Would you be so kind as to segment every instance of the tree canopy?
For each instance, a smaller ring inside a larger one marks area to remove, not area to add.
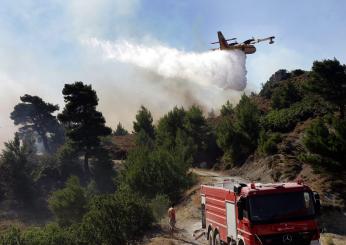
[[[221,116],[232,116],[234,114],[234,110],[233,106],[228,99],[227,102],[223,105],[222,106],[220,110]]]
[[[26,204],[33,200],[33,182],[31,164],[30,160],[34,152],[33,153],[32,145],[25,144],[21,145],[20,140],[18,134],[15,135],[14,139],[6,143],[5,144],[5,148],[2,152],[0,156],[0,190],[6,199],[13,200],[17,200],[21,206]]]
[[[155,130],[153,124],[153,118],[151,113],[146,107],[142,106],[141,106],[139,111],[137,112],[136,117],[136,121],[133,122],[133,128],[135,133],[140,133],[141,131],[145,133],[152,139],[154,139],[155,135]]]
[[[19,130],[23,137],[28,136],[33,134],[37,134],[40,140],[42,140],[44,147],[47,152],[51,152],[57,149],[57,145],[62,144],[63,142],[64,133],[61,127],[53,113],[59,110],[59,106],[44,101],[39,97],[26,94],[20,98],[21,102],[15,106],[13,111],[10,116],[12,120],[14,120],[15,125],[21,125]]]
[[[119,122],[117,126],[115,132],[114,130],[114,135],[117,136],[124,136],[129,134],[127,130],[123,127],[121,123]]]
[[[105,125],[105,120],[101,112],[97,111],[96,107],[98,104],[98,98],[95,90],[93,90],[91,85],[86,85],[81,82],[76,82],[72,84],[65,84],[63,91],[64,99],[66,104],[62,112],[58,115],[58,119],[63,123],[66,129],[66,134],[67,136],[78,150],[84,153],[84,167],[87,174],[89,174],[89,158],[95,154],[100,146],[100,137],[110,135],[111,133],[111,129]]]
[[[224,152],[226,157],[230,157],[231,162],[234,164],[242,164],[251,153],[256,149],[260,128],[260,113],[256,105],[252,102],[250,98],[244,94],[235,109],[234,118],[223,117],[221,121],[217,127],[216,132],[217,143]]]
[[[312,67],[311,77],[307,87],[310,90],[318,94],[328,101],[335,105],[339,107],[340,118],[345,119],[346,89],[346,65],[341,65],[339,61],[335,59],[331,60],[315,61]]]

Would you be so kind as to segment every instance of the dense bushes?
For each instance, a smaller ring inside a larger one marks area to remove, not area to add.
[[[289,107],[294,103],[300,100],[301,96],[298,90],[295,85],[291,82],[287,82],[281,86],[274,90],[274,91],[271,98],[272,106],[275,109],[280,109]]]
[[[56,224],[49,224],[42,228],[36,227],[32,227],[26,230],[21,231],[17,228],[12,227],[7,231],[0,234],[0,245],[93,245],[98,245],[127,244],[136,239],[152,226],[153,216],[147,201],[142,197],[125,188],[120,190],[115,194],[102,195],[94,197],[91,201],[88,211],[84,216],[83,220],[68,227],[62,227]]]
[[[179,156],[182,152],[170,152],[162,148],[158,148],[154,150],[144,147],[140,147],[130,153],[125,163],[125,170],[122,177],[122,183],[129,186],[132,191],[140,193],[149,198],[153,198],[158,194],[166,194],[173,200],[179,197],[181,191],[188,186],[189,181],[187,176],[188,164]]]
[[[17,227],[12,227],[8,230],[0,235],[0,245],[77,245],[76,234],[72,229],[68,228],[62,228],[55,224],[49,224],[42,228],[36,227],[32,227],[24,231],[20,231]]]
[[[87,201],[85,191],[83,187],[81,187],[79,181],[77,177],[74,176],[69,178],[66,184],[65,188],[59,190],[54,192],[53,193],[49,200],[49,205],[51,209],[56,217],[59,224],[63,226],[69,225],[80,222],[83,216],[86,211]]]
[[[326,113],[327,108],[324,104],[325,109],[321,108],[322,104],[321,101],[308,98],[294,104],[288,108],[277,110],[272,110],[266,115],[262,118],[261,123],[263,127],[267,130],[277,131],[282,132],[287,132],[291,130],[295,127],[297,123],[305,120],[308,118],[313,116],[317,114],[321,114]]]
[[[264,155],[268,155],[275,154],[277,151],[277,145],[281,140],[281,136],[279,133],[275,133],[265,132],[263,129],[260,134],[259,141],[258,149],[260,153]]]
[[[217,143],[224,152],[226,157],[234,164],[242,164],[251,153],[256,149],[257,145],[258,135],[260,130],[260,126],[259,122],[260,118],[260,113],[257,107],[251,100],[247,95],[243,95],[239,103],[235,109],[234,118],[227,116],[223,117],[216,130],[216,135]]]
[[[33,163],[32,158],[35,156],[32,146],[27,144],[23,144],[21,145],[18,134],[16,134],[13,140],[5,144],[5,148],[0,156],[0,185],[2,194],[2,198],[9,200],[13,205],[18,206],[24,206],[32,203],[35,194],[35,190],[33,188]]]
[[[228,118],[224,118],[218,126],[217,131],[217,142],[220,147],[224,152],[224,160],[229,161],[233,164],[237,165],[238,164],[242,164],[251,153],[253,149],[250,139],[238,128],[232,124],[232,123]]]
[[[125,244],[138,237],[151,227],[151,223],[153,222],[153,217],[150,209],[145,199],[126,188],[120,190],[114,195],[98,196],[92,200],[90,210],[84,217],[80,229],[80,237],[81,244],[102,244],[106,245],[117,244]]]
[[[303,140],[304,144],[309,152],[302,156],[302,160],[306,161],[310,163],[317,169],[335,172],[336,171],[346,171],[346,162],[345,158],[346,154],[346,121],[339,119],[333,118],[328,120],[326,119],[318,119],[314,122],[311,125],[306,131]]]
[[[197,106],[193,106],[188,110],[176,107],[165,115],[158,121],[156,133],[157,136],[156,145],[168,150],[174,149],[184,146],[186,154],[186,159],[190,159],[192,163],[198,163],[205,160],[205,153],[207,152],[215,146],[215,141],[211,127],[208,125],[201,109]]]
[[[166,214],[171,202],[168,196],[163,194],[158,194],[157,196],[150,201],[149,205],[151,209],[153,212],[153,216],[155,219],[155,221],[160,221],[162,217],[164,217]]]
[[[334,105],[338,108],[339,114],[339,119],[345,119],[346,95],[346,65],[342,65],[339,61],[335,59],[331,60],[315,61],[313,64],[311,74],[307,84],[307,89],[319,95],[327,101]]]

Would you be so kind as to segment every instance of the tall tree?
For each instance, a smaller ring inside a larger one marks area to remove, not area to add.
[[[46,102],[41,99],[43,98],[26,94],[20,98],[21,102],[15,106],[13,111],[10,116],[12,120],[14,120],[15,125],[22,125],[19,130],[23,138],[34,135],[38,135],[39,139],[41,139],[43,143],[44,147],[47,152],[52,152],[54,147],[58,144],[63,144],[63,132],[61,127],[53,113],[60,109],[59,108],[58,105],[54,105]]]
[[[197,155],[199,155],[206,151],[208,147],[209,140],[211,135],[211,129],[207,123],[202,111],[198,106],[192,106],[186,113],[184,120],[184,128],[188,135],[192,138],[194,142],[197,147]],[[196,155],[194,160],[197,160]]]
[[[328,101],[338,106],[341,120],[345,118],[346,91],[346,65],[341,65],[338,60],[332,60],[314,61],[311,74],[311,78],[308,84],[308,89],[318,94]]]
[[[86,85],[81,82],[76,82],[72,84],[65,84],[64,88],[62,92],[64,96],[65,104],[66,102],[63,112],[58,115],[58,119],[65,125],[67,137],[72,141],[76,149],[84,153],[84,168],[87,175],[90,175],[89,158],[95,154],[100,146],[100,137],[110,135],[111,133],[111,129],[105,126],[105,120],[101,112],[97,111],[96,107],[98,104],[98,98],[95,90],[93,90],[91,85]]]
[[[158,146],[163,147],[169,150],[174,149],[177,147],[182,147],[186,149],[183,151],[189,152],[190,157],[192,158],[194,162],[198,162],[204,159],[211,142],[211,129],[207,123],[202,111],[198,106],[193,106],[187,111],[183,108],[174,107],[173,109],[161,118],[158,122],[156,134],[156,142]]]
[[[135,133],[140,133],[141,131],[145,133],[149,138],[154,139],[155,135],[155,130],[153,124],[153,118],[150,111],[146,108],[143,106],[141,106],[140,110],[137,112],[136,117],[136,121],[133,122],[133,128]]]
[[[32,173],[31,164],[30,164],[33,157],[33,152],[32,145],[22,144],[21,143],[17,132],[13,140],[5,143],[5,148],[0,155],[0,185],[5,187],[3,191],[6,199],[15,200],[19,201],[19,203],[24,204],[28,201],[31,201],[33,198],[33,188],[32,190],[33,180],[31,174]]]
[[[236,126],[246,134],[247,134],[249,139],[256,145],[259,134],[260,128],[260,112],[257,106],[251,101],[250,97],[249,97],[244,94],[243,94],[235,110],[236,121],[237,125]]]
[[[234,118],[224,117],[217,127],[216,133],[217,137],[217,143],[221,149],[225,152],[227,157],[230,157],[231,162],[235,164],[242,164],[251,153],[256,149],[260,128],[260,112],[256,105],[252,102],[250,97],[249,97],[244,94],[238,104],[235,108],[235,114]]]
[[[115,136],[122,136],[127,135],[129,134],[127,130],[123,127],[121,123],[119,122],[116,129],[114,133]]]
[[[157,128],[157,144],[164,147],[168,149],[174,148],[175,146],[175,142],[177,134],[179,129],[184,131],[184,120],[186,116],[186,112],[184,108],[183,107],[179,108],[175,107],[165,115],[158,121]]]
[[[228,99],[227,101],[223,106],[222,104],[222,109],[221,107],[220,112],[221,116],[233,116],[234,114],[234,110],[233,106]]]

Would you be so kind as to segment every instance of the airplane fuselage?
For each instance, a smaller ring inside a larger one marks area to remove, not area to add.
[[[238,45],[231,46],[229,45],[224,47],[220,47],[220,50],[235,50],[237,49],[242,51],[246,54],[252,54],[256,52],[256,47],[254,45],[240,44]]]

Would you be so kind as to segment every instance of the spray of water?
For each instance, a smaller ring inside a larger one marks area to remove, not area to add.
[[[245,65],[246,57],[244,53],[240,51],[211,51],[200,53],[186,52],[160,45],[151,46],[147,46],[130,43],[126,41],[113,42],[100,40],[94,38],[83,41],[92,47],[101,49],[105,57],[112,60],[132,64],[155,73],[167,79],[179,79],[189,81],[204,86],[215,86],[222,89],[230,89],[238,91],[244,90],[246,86],[246,67]]]

